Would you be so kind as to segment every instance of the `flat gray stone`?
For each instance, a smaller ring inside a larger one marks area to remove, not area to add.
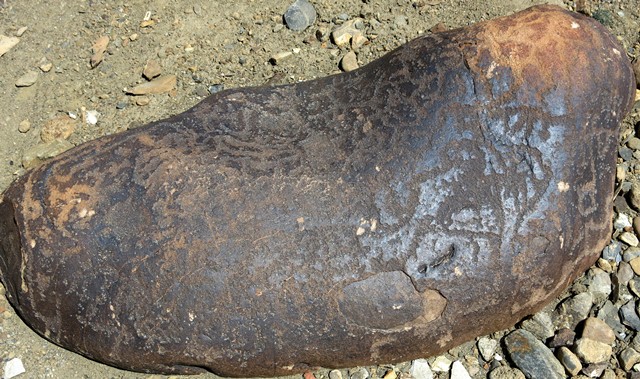
[[[515,365],[524,373],[527,378],[536,379],[564,379],[564,368],[548,347],[529,332],[524,330],[516,330],[508,335],[504,340],[506,347],[508,353]]]
[[[305,0],[297,0],[291,4],[284,14],[284,19],[288,28],[295,31],[302,31],[314,23],[317,16],[316,11],[312,4]]]

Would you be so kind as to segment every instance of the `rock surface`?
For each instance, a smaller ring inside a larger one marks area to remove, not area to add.
[[[71,139],[73,144],[116,130],[124,130],[129,125],[134,126],[139,125],[141,120],[157,119],[168,113],[180,112],[195,101],[190,92],[194,87],[189,78],[191,66],[199,65],[198,77],[205,81],[202,85],[206,88],[208,83],[224,83],[228,89],[248,83],[260,83],[263,77],[271,77],[270,71],[281,69],[263,64],[268,58],[269,54],[256,50],[255,54],[247,55],[248,50],[258,43],[259,48],[265,47],[274,52],[272,40],[277,40],[278,44],[289,50],[293,47],[302,47],[304,59],[293,59],[283,67],[288,73],[280,82],[291,82],[316,76],[323,76],[337,68],[336,54],[331,60],[331,41],[328,49],[322,50],[318,42],[303,46],[304,35],[282,29],[271,34],[272,25],[282,21],[269,19],[269,14],[280,14],[283,4],[273,7],[273,1],[267,1],[252,9],[245,7],[240,3],[230,4],[228,12],[220,12],[212,15],[208,6],[204,5],[195,14],[190,12],[191,4],[184,3],[184,15],[181,6],[171,6],[153,12],[153,18],[178,21],[189,20],[182,25],[190,27],[198,22],[198,16],[204,11],[199,19],[215,23],[215,29],[205,28],[209,35],[194,38],[203,42],[202,51],[206,51],[206,46],[214,46],[226,30],[233,36],[225,37],[235,41],[237,30],[235,26],[229,27],[220,24],[219,19],[239,10],[241,17],[234,15],[228,19],[237,25],[254,25],[252,29],[255,39],[249,38],[237,44],[235,50],[225,48],[225,52],[209,49],[212,53],[203,54],[199,57],[193,54],[188,61],[181,60],[179,47],[177,55],[169,49],[158,51],[161,62],[169,73],[179,73],[178,97],[154,96],[148,107],[130,107],[121,112],[114,108],[114,104],[123,100],[119,93],[120,89],[128,86],[133,82],[128,75],[113,76],[113,71],[125,74],[130,71],[133,76],[137,78],[140,70],[147,58],[156,56],[156,43],[148,43],[148,39],[155,41],[165,41],[173,46],[172,33],[167,33],[167,28],[177,27],[179,32],[183,31],[180,25],[161,21],[147,34],[137,32],[131,35],[131,41],[136,41],[125,48],[118,45],[122,33],[132,33],[130,26],[120,29],[114,43],[111,47],[109,59],[97,69],[92,71],[76,70],[72,69],[79,61],[80,66],[86,65],[89,52],[87,48],[96,36],[100,36],[100,25],[81,20],[91,14],[111,15],[112,19],[118,18],[116,8],[106,10],[95,1],[90,11],[86,12],[77,6],[78,1],[67,2],[67,9],[73,8],[80,9],[80,13],[72,12],[73,18],[78,19],[77,25],[64,25],[65,30],[81,30],[80,34],[59,40],[70,41],[73,49],[61,50],[64,45],[54,43],[49,57],[55,66],[50,73],[57,75],[55,81],[47,77],[38,83],[40,98],[24,106],[17,98],[14,107],[3,110],[5,115],[11,115],[10,127],[2,130],[16,130],[18,121],[28,119],[33,123],[32,132],[23,137],[16,138],[9,133],[3,134],[2,138],[9,148],[2,148],[2,154],[18,162],[13,156],[22,154],[22,147],[37,139],[42,120],[33,114],[43,115],[46,121],[59,110],[73,110],[75,104],[90,100],[106,118],[98,128],[79,128]],[[465,2],[465,6],[451,12],[448,4],[442,3],[437,6],[432,6],[423,1],[421,7],[412,8],[411,4],[407,4],[408,12],[394,2],[389,3],[390,16],[379,6],[386,6],[387,1],[382,2],[369,2],[363,5],[363,9],[375,9],[374,13],[364,10],[362,14],[366,27],[362,31],[368,36],[373,36],[371,45],[365,46],[362,55],[362,61],[366,62],[381,54],[382,49],[395,46],[405,38],[411,38],[422,30],[428,30],[437,22],[438,18],[449,26],[455,26],[502,12],[507,13],[509,8],[513,7],[512,3],[496,6],[496,1],[483,2],[481,16],[476,11],[476,1]],[[13,353],[26,359],[29,371],[28,376],[45,377],[44,369],[53,371],[57,377],[75,378],[77,367],[82,367],[82,372],[89,371],[91,377],[106,377],[139,378],[148,376],[117,370],[93,363],[81,357],[61,350],[50,344],[46,344],[21,323],[8,305],[4,302],[5,309],[3,326],[10,336],[0,340],[0,347],[4,357]],[[15,64],[14,59],[35,64],[42,57],[37,55],[41,51],[31,48],[31,39],[24,39],[1,63],[6,70],[0,76],[4,76],[4,83],[12,85],[22,70],[15,74],[11,69]],[[322,8],[323,17],[318,22],[318,27],[324,27],[330,30],[332,20],[337,17],[336,7],[327,2],[323,3],[317,2]],[[615,34],[630,41],[626,46],[633,46],[633,40],[629,40],[622,29],[623,25],[634,22],[634,18],[629,11],[624,16],[616,14]],[[409,27],[392,33],[384,20],[388,19],[391,27],[396,14],[405,14]],[[632,160],[626,167],[626,180],[621,185],[622,190],[617,199],[627,195],[627,184],[635,181],[634,164]],[[345,8],[340,10],[349,14],[344,19],[360,15],[359,5],[350,5],[353,1],[339,2]],[[4,159],[3,188],[8,183],[8,179],[17,170],[9,165],[9,159]],[[393,366],[400,378],[408,369],[408,365],[380,365],[379,373]],[[38,26],[46,26],[46,18],[39,18],[38,23],[30,25],[26,36],[37,36]],[[469,369],[474,379],[485,378],[487,372],[495,368],[495,364],[489,367],[480,365],[481,372],[477,375]],[[69,83],[82,82],[84,88],[82,94],[77,94]],[[618,370],[616,359],[611,359],[605,374]],[[132,17],[144,14],[144,8],[140,12],[131,11],[125,16],[128,23]],[[573,295],[582,291],[579,279],[569,293]],[[0,12],[4,22],[10,17],[15,17],[21,13]],[[628,132],[635,122],[631,116],[622,133]],[[19,20],[0,23],[4,25],[27,25]],[[615,8],[616,4],[600,3],[598,7],[611,9]],[[628,328],[622,327],[629,340],[635,333]],[[247,63],[238,64],[236,60],[243,55],[248,58]],[[54,34],[40,34],[52,42],[56,38]],[[138,53],[140,47],[150,49],[150,53]],[[20,109],[29,109],[30,115],[19,114]],[[613,310],[620,305],[611,297]],[[499,340],[503,338],[504,332],[491,337]],[[501,365],[513,365],[507,360],[500,360]],[[594,314],[600,311],[600,304],[593,307]],[[202,70],[211,67],[210,75],[204,74]],[[23,59],[30,51],[36,57]],[[18,7],[22,2],[10,2],[6,3]],[[137,6],[136,1],[129,3],[134,11]],[[557,301],[566,299],[567,294],[561,294]],[[57,22],[65,22],[63,17],[55,17]],[[4,31],[9,35],[14,29],[10,27]],[[630,1],[627,8],[632,10],[634,1]],[[624,144],[626,134],[621,134],[621,143]],[[36,2],[29,2],[29,7],[37,7]],[[254,24],[254,16],[263,17],[264,23],[256,18]],[[175,8],[179,8],[176,13],[166,13]],[[317,372],[315,377],[322,378],[322,372]],[[139,57],[131,57],[130,52],[137,53]],[[108,92],[102,92],[106,87],[113,88]],[[418,11],[424,12],[423,17],[417,16]],[[27,94],[26,90],[21,90],[20,96]],[[6,96],[13,96],[10,91],[5,91]],[[311,28],[306,34],[314,35]],[[44,92],[49,100],[43,101]],[[628,216],[632,217],[636,214],[631,211]],[[137,22],[129,25],[137,28]],[[45,91],[47,85],[54,88]],[[615,271],[615,259],[611,261]],[[200,47],[194,44],[198,53]],[[376,24],[377,20],[381,20],[382,24]],[[614,233],[613,242],[618,237]],[[553,314],[554,322],[559,322]],[[346,369],[343,374],[348,378]],[[38,346],[34,352],[32,346]],[[202,375],[208,378],[214,375]],[[78,49],[78,45],[86,47]],[[638,30],[634,27],[628,30]]]
[[[224,375],[275,375],[305,370],[307,366],[341,367],[411,358],[439,352],[482,333],[503,328],[541,307],[595,260],[608,240],[613,171],[609,170],[615,153],[616,128],[630,104],[632,72],[611,36],[594,21],[550,7],[537,7],[506,18],[417,39],[351,75],[330,77],[286,87],[254,88],[219,92],[185,113],[147,127],[88,143],[25,175],[6,192],[0,207],[0,223],[4,236],[0,266],[8,295],[28,323],[57,343],[92,358],[135,370],[196,374],[206,368]],[[517,365],[527,371],[530,364],[551,374],[558,361],[529,340],[534,351]],[[310,276],[308,266],[336,272],[347,264],[350,275]],[[575,72],[556,70],[548,77],[538,70],[554,70],[560,56],[571,60]],[[576,82],[577,73],[605,71],[608,80]],[[592,270],[590,289],[601,295],[605,272]],[[314,353],[296,348],[292,341],[315,341],[327,329]],[[172,77],[168,87],[175,87],[175,76],[162,76],[131,90],[132,94],[159,92],[135,90]],[[411,89],[434,85],[432,100]],[[252,357],[251,363],[238,368],[238,350]],[[604,59],[578,60],[585,48]],[[151,349],[169,338],[176,348]],[[452,162],[451,148],[470,159]],[[352,128],[331,129],[336,117]],[[528,44],[528,49],[506,52],[515,43]],[[384,104],[368,94],[386,92]],[[315,319],[313,309],[333,310]],[[584,114],[590,114],[590,129],[584,129]],[[439,344],[420,344],[427,335]],[[149,313],[155,315],[153,326],[144,321]],[[345,104],[358,107],[333,114]],[[54,272],[48,260],[58,253]],[[504,103],[524,106],[507,109]],[[241,345],[227,346],[230,338]],[[486,298],[487,289],[498,295]],[[212,348],[224,353],[208,355]]]

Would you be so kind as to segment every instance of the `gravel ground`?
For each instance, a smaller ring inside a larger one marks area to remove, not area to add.
[[[355,64],[363,65],[418,35],[440,28],[453,28],[515,12],[542,1],[509,0],[505,1],[372,0],[312,1],[319,17],[310,28],[296,33],[283,25],[282,17],[289,3],[272,0],[248,0],[237,2],[208,1],[74,0],[60,2],[0,0],[0,34],[20,40],[0,61],[0,191],[37,160],[88,140],[132,128],[187,110],[211,91],[242,86],[288,83],[339,73],[341,60],[351,49],[325,40],[326,33],[341,24],[361,18],[360,26],[367,41],[355,50]],[[602,259],[561,296],[541,312],[520,323],[517,328],[476,339],[441,356],[402,364],[313,372],[316,378],[346,379],[385,378],[484,378],[565,377],[640,378],[640,250],[637,237],[640,233],[640,139],[634,137],[640,110],[637,106],[621,127],[615,221],[611,244],[603,251]],[[166,376],[131,373],[98,364],[46,342],[23,324],[2,295],[0,299],[0,360],[3,367],[14,358],[21,359],[26,371],[17,378],[162,378]],[[640,2],[636,0],[554,2],[594,16],[616,34],[631,58],[639,52]],[[126,94],[147,81],[142,73],[153,76],[155,68],[168,86],[168,92],[136,96]],[[93,44],[106,46],[104,56],[96,55],[91,65]],[[66,142],[54,142],[60,136]],[[214,378],[211,374],[196,377]]]

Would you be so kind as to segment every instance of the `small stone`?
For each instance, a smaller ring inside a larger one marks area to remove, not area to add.
[[[633,271],[636,275],[640,275],[640,257],[639,257],[631,259],[629,262],[628,262]]]
[[[434,377],[433,373],[426,359],[417,359],[412,362],[409,372],[413,379],[433,379]]]
[[[19,38],[15,37],[10,37],[0,34],[0,57],[2,56],[16,45],[20,40]]]
[[[120,101],[116,103],[116,109],[120,110],[126,108],[128,106],[128,102],[124,101]]]
[[[273,65],[277,65],[282,64],[285,60],[293,55],[294,54],[290,51],[286,51],[284,52],[280,52],[275,54],[271,56],[270,61]]]
[[[316,30],[315,35],[316,39],[321,42],[325,42],[329,40],[330,36],[330,33],[328,28],[324,27],[320,27]]]
[[[607,361],[610,357],[612,353],[612,348],[610,345],[597,341],[586,338],[581,338],[576,341],[574,348],[574,350],[577,356],[585,363],[598,363]]]
[[[640,331],[640,319],[636,311],[636,307],[635,302],[632,300],[620,307],[620,313],[622,324],[626,325],[636,331]]]
[[[462,363],[462,362],[455,360],[457,361],[454,361],[451,367],[450,379],[472,379],[467,370]]]
[[[4,366],[4,372],[3,379],[10,379],[15,377],[21,374],[26,372],[26,371],[22,362],[19,358],[13,358],[6,362]]]
[[[333,30],[331,33],[331,38],[338,47],[343,48],[349,46],[354,35],[363,33],[356,28],[356,23],[362,22],[362,19],[358,18],[351,20],[347,21]]]
[[[565,368],[567,372],[574,376],[578,374],[582,369],[582,365],[578,357],[570,350],[567,347],[563,346],[558,349],[557,356],[560,361]]]
[[[632,227],[632,224],[629,218],[630,217],[625,214],[621,213],[619,213],[614,221],[614,228],[617,230],[624,230],[625,228]]]
[[[66,115],[61,115],[50,120],[45,123],[42,128],[40,135],[41,140],[46,143],[51,142],[57,139],[66,139],[70,137],[75,130],[76,120],[73,119]]]
[[[214,94],[223,90],[224,90],[224,84],[215,84],[208,87],[208,91],[210,94]]]
[[[465,363],[465,367],[470,376],[475,377],[480,371],[480,362],[478,358],[474,355],[465,355],[464,358]],[[477,352],[472,353],[477,355]]]
[[[636,210],[640,210],[640,182],[636,181],[634,181],[631,188],[630,192],[630,196],[629,198],[631,202],[631,204]]]
[[[629,247],[624,251],[623,256],[623,260],[627,262],[629,262],[634,259],[640,257],[640,248],[636,247]]]
[[[608,300],[604,304],[597,313],[597,317],[603,320],[617,333],[622,333],[626,330],[625,326],[621,324],[620,319],[618,315],[619,308],[612,303],[612,302]]]
[[[356,56],[355,52],[351,51],[346,54],[343,57],[340,62],[340,67],[343,71],[348,72],[352,71],[358,68],[357,56]]]
[[[591,378],[600,378],[605,370],[608,366],[608,362],[602,362],[598,363],[592,363],[583,368],[582,373]]]
[[[350,377],[350,379],[368,379],[369,377],[369,373],[365,368],[359,367],[361,368],[357,368],[352,371],[351,370],[349,371]]]
[[[18,29],[15,34],[18,37],[22,37],[22,36],[28,29],[28,27],[27,26],[23,26]]]
[[[84,118],[87,124],[90,125],[96,125],[98,121],[98,119],[100,115],[98,111],[96,110],[87,110],[84,114]]]
[[[506,366],[500,366],[489,372],[488,379],[525,379],[525,376],[520,370]]]
[[[640,333],[637,333],[631,341],[631,342],[629,346],[633,348],[637,351],[640,351]]]
[[[195,94],[200,97],[205,97],[209,95],[209,91],[205,88],[202,86],[197,86],[195,89]]]
[[[159,94],[171,91],[175,89],[177,82],[177,77],[174,75],[167,75],[165,76],[161,76],[149,82],[138,85],[131,89],[128,93],[134,95]]]
[[[156,23],[155,20],[150,19],[148,20],[144,20],[139,23],[140,28],[144,28],[153,27],[155,24]]]
[[[515,365],[524,373],[527,378],[536,379],[541,379],[564,378],[564,369],[562,365],[547,347],[531,333],[521,329],[511,332],[504,340],[507,351]]]
[[[633,279],[629,281],[628,286],[629,290],[637,297],[640,297],[640,278],[634,277]]]
[[[479,352],[484,360],[488,362],[492,360],[495,353],[497,349],[499,343],[497,340],[486,337],[481,337],[477,343]]]
[[[614,371],[607,369],[603,372],[603,373],[600,379],[617,379],[617,377]]]
[[[21,133],[26,133],[31,129],[31,125],[29,121],[29,120],[24,119],[26,120],[21,121],[18,127],[18,131]]]
[[[635,212],[628,204],[625,196],[617,196],[614,201],[614,208],[616,212],[630,214]],[[626,181],[622,183],[622,187],[625,193],[629,193],[632,187],[632,183]]]
[[[159,63],[155,60],[152,59],[147,61],[143,69],[143,75],[147,80],[151,80],[160,75],[162,71],[162,69]]]
[[[589,292],[582,292],[560,304],[560,312],[565,313],[569,320],[570,327],[573,328],[581,321],[587,318],[593,304],[593,295]]]
[[[629,232],[623,232],[619,237],[620,240],[625,243],[633,247],[637,247],[639,244],[638,238],[633,233]]]
[[[45,73],[50,72],[53,67],[53,64],[50,62],[45,62],[41,64],[40,65],[39,67],[41,71]]]
[[[640,362],[640,353],[633,348],[627,347],[619,354],[619,360],[620,364],[625,371],[630,371],[634,366]]]
[[[451,367],[452,362],[445,356],[437,356],[431,364],[431,367],[432,371],[437,372],[449,372]]]
[[[22,162],[23,167],[28,169],[37,166],[45,160],[53,157],[73,147],[71,143],[66,140],[58,139],[47,143],[37,145],[29,149],[23,153]]]
[[[129,36],[129,40],[132,41],[132,42],[137,40],[139,36],[137,33],[134,33]]]
[[[310,26],[315,22],[317,16],[316,11],[312,4],[306,0],[297,0],[291,4],[285,12],[283,17],[288,28],[295,31],[300,31],[304,30]]]
[[[640,150],[640,138],[635,137],[631,137],[627,142],[627,146],[632,149],[635,150]]]
[[[621,164],[616,166],[616,179],[618,183],[622,183],[626,178],[627,165],[625,164]]]
[[[633,277],[634,275],[634,271],[629,263],[622,261],[618,264],[618,265],[617,275],[620,285],[626,286]]]
[[[608,273],[614,272],[613,271],[613,267],[609,261],[601,258],[599,258],[596,263],[598,268],[599,268]]]
[[[633,160],[634,159],[633,154],[633,150],[632,150],[625,146],[623,146],[619,148],[618,152],[621,158],[623,158],[624,161],[628,162]]]
[[[640,216],[637,216],[633,218],[633,222],[632,223],[633,229],[636,234],[636,235],[640,234]]]
[[[145,106],[149,104],[150,102],[150,98],[146,96],[138,96],[140,97],[136,97],[135,102],[136,105],[141,106]]]
[[[524,329],[530,332],[537,338],[541,340],[545,340],[553,336],[555,332],[555,330],[551,316],[547,313],[543,312],[539,312],[530,318],[523,321],[521,324],[522,329]]]
[[[394,370],[392,369],[387,371],[382,378],[383,379],[397,379],[398,376]]]
[[[29,71],[23,75],[15,82],[15,86],[18,87],[29,87],[36,83],[38,79],[38,73],[35,71]]]
[[[621,244],[617,241],[612,241],[611,243],[604,248],[602,254],[601,253],[602,258],[611,261],[619,262],[621,257],[620,256],[620,255],[622,251]]]
[[[96,40],[92,47],[92,55],[90,61],[91,68],[95,68],[103,61],[104,57],[108,44],[110,40],[108,36],[102,36]]]
[[[468,356],[472,354],[476,354],[477,353],[473,351],[477,348],[475,344],[472,340],[452,348],[451,349],[447,351],[447,354],[454,357],[461,357]]]
[[[343,379],[343,376],[341,371],[339,370],[331,370],[329,373],[329,379]]]
[[[359,33],[355,33],[352,37],[351,42],[351,47],[353,50],[357,50],[361,47],[369,42],[369,41],[360,31]]]
[[[588,317],[584,322],[581,338],[587,338],[596,341],[601,342],[605,344],[612,345],[616,339],[614,331],[603,320],[593,317]]]
[[[554,336],[548,344],[550,348],[555,348],[563,346],[573,346],[576,334],[572,329],[566,328],[561,328],[556,332]]]

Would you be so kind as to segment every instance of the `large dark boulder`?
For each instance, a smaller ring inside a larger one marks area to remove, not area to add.
[[[267,376],[300,372],[317,366],[340,367],[398,361],[439,353],[476,336],[505,328],[542,307],[596,260],[610,233],[618,125],[632,103],[635,83],[627,57],[611,35],[594,20],[550,6],[538,6],[511,16],[416,39],[355,72],[287,86],[237,89],[215,94],[182,114],[134,130],[86,143],[25,174],[4,192],[0,206],[0,269],[9,300],[26,323],[47,339],[93,359],[127,369],[152,372],[193,373],[208,370],[227,376]]]

